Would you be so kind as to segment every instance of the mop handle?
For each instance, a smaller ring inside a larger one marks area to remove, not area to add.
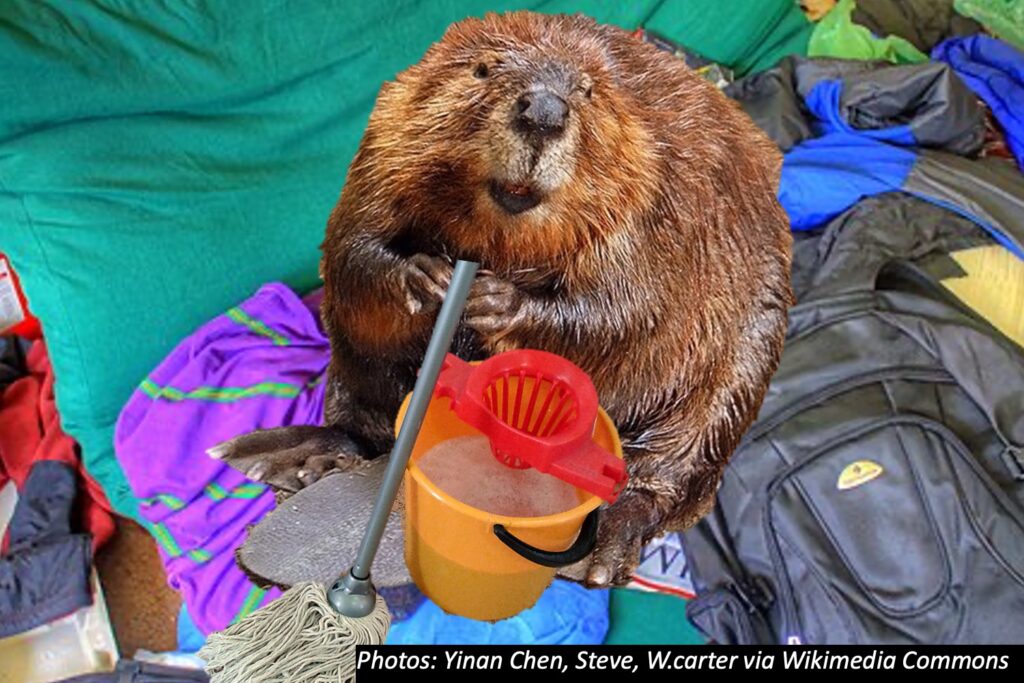
[[[407,410],[391,453],[380,492],[377,498],[355,562],[351,569],[352,576],[358,579],[368,579],[373,561],[383,534],[416,439],[420,430],[445,358],[449,350],[478,267],[477,263],[459,260],[456,264],[418,375]]]

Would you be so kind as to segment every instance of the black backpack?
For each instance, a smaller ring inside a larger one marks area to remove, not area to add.
[[[817,292],[792,309],[786,348],[758,418],[727,467],[713,512],[682,536],[698,597],[688,604],[687,617],[710,638],[721,643],[1022,643],[1024,632],[1024,352],[957,301],[918,266],[902,260],[887,260],[871,272],[859,271],[867,287],[852,281]]]

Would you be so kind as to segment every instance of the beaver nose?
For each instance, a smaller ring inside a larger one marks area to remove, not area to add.
[[[549,91],[539,90],[526,93],[520,96],[516,103],[516,109],[515,124],[517,129],[524,133],[544,137],[558,137],[564,130],[569,111],[567,103],[559,96]]]

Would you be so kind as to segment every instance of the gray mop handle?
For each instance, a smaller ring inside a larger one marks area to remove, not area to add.
[[[367,579],[411,453],[433,395],[435,386],[461,316],[478,267],[477,263],[459,260],[456,264],[433,330],[411,398],[388,462],[381,490],[378,496],[351,573],[356,579]]]

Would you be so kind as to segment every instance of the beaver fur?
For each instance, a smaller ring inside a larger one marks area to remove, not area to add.
[[[482,263],[452,350],[467,360],[519,348],[539,348],[567,357],[588,373],[622,437],[630,479],[622,495],[602,516],[595,553],[568,573],[593,585],[627,582],[642,544],[664,530],[688,528],[710,509],[723,467],[757,412],[782,349],[792,295],[789,281],[791,240],[787,218],[776,199],[781,160],[778,150],[731,101],[678,60],[622,31],[587,18],[518,12],[456,22],[419,62],[384,85],[326,231],[321,269],[326,291],[321,314],[332,346],[324,426],[259,431],[226,443],[212,452],[250,475],[291,491],[362,458],[389,452],[399,401],[411,390],[455,257]]]

